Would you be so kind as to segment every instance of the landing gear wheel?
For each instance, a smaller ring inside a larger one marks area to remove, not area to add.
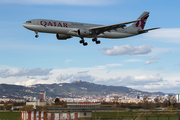
[[[93,42],[97,41],[97,38],[93,38],[92,40]]]
[[[89,45],[87,44],[89,43],[85,42],[84,38],[81,38],[81,40],[79,42],[85,46]]]
[[[86,42],[82,44],[85,46],[87,46],[89,44]]]
[[[40,36],[36,35],[34,36],[37,38]]]
[[[78,41],[82,44],[83,42],[84,44],[84,40],[83,40]]]
[[[102,42],[100,41],[96,41],[96,44],[100,44]]]

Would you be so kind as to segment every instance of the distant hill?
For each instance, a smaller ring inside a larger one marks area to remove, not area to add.
[[[9,98],[14,98],[26,96],[31,96],[35,97],[41,93],[45,91],[47,96],[56,97],[80,97],[89,95],[94,96],[104,96],[110,94],[114,94],[130,96],[134,96],[141,95],[139,96],[148,95],[165,95],[164,93],[160,92],[148,92],[137,90],[131,88],[120,86],[110,86],[95,84],[79,80],[71,83],[53,84],[38,84],[31,86],[28,87],[24,86],[14,85],[4,84],[0,84],[0,97],[1,97],[5,96]]]

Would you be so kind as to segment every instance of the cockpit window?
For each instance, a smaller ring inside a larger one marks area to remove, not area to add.
[[[31,23],[31,21],[26,21],[26,23]]]

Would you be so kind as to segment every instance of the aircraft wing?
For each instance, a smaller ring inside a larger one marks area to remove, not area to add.
[[[139,21],[143,20],[141,19],[137,19],[139,20],[132,21],[121,23],[110,25],[103,26],[91,27],[90,30],[97,35],[107,31],[114,30],[116,30],[118,28],[124,28],[126,25],[127,24],[133,23]]]
[[[153,28],[144,30],[138,31],[139,34],[146,33],[151,30],[160,29],[160,27],[156,27],[158,28]]]

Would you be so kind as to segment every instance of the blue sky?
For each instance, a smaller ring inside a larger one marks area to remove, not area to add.
[[[1,57],[0,62],[0,83],[23,85],[59,83],[60,75],[62,76],[62,82],[71,82],[80,79],[82,80],[99,84],[130,87],[136,89],[147,91],[159,91],[169,93],[179,93],[180,81],[180,27],[179,23],[180,19],[179,14],[180,10],[179,6],[180,2],[176,1],[153,0],[149,1],[139,0],[88,0],[49,0],[0,0],[0,13],[1,17],[0,21],[1,25],[0,30],[0,53]],[[78,22],[98,24],[108,25],[118,23],[136,20],[144,10],[150,12],[150,16],[147,21],[145,29],[156,27],[161,27],[161,29],[149,32],[149,33],[133,37],[121,39],[106,39],[100,38],[101,44],[97,45],[89,39],[85,39],[89,44],[85,47],[79,43],[80,38],[75,37],[64,41],[57,40],[55,34],[51,34],[39,33],[39,39],[34,38],[35,33],[24,28],[22,24],[28,20],[33,19],[52,19],[57,20]]]

